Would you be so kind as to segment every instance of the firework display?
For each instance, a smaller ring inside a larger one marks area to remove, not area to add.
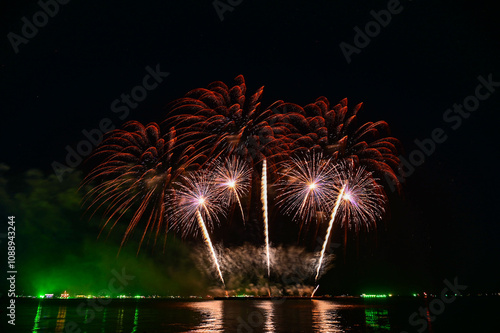
[[[170,231],[191,239],[201,233],[219,277],[224,286],[224,258],[219,258],[210,234],[224,226],[230,209],[240,210],[244,229],[246,221],[260,221],[264,227],[265,264],[269,280],[275,251],[270,245],[272,220],[270,212],[275,204],[284,217],[288,216],[302,226],[314,220],[319,223],[317,216],[330,216],[319,259],[314,259],[314,281],[320,279],[325,253],[335,223],[344,229],[346,243],[348,231],[373,230],[385,211],[387,198],[380,180],[387,179],[400,186],[395,173],[398,163],[399,140],[388,136],[389,130],[386,121],[369,122],[357,127],[356,120],[361,104],[348,111],[346,98],[332,108],[324,96],[303,107],[295,104],[278,101],[265,108],[261,106],[262,87],[247,99],[245,79],[240,74],[232,88],[218,80],[207,87],[193,90],[171,104],[167,118],[159,125],[153,122],[145,126],[135,121],[126,123],[123,127],[110,133],[90,158],[95,167],[88,173],[84,183],[85,187],[93,185],[87,194],[85,203],[88,209],[102,212],[104,219],[102,230],[113,227],[121,221],[128,221],[122,241],[122,246],[134,229],[143,228],[139,248],[148,232],[154,233],[155,243],[159,233]],[[251,192],[260,190],[260,203],[251,201]],[[260,204],[260,216],[251,208]],[[276,197],[267,195],[270,190],[276,191]]]

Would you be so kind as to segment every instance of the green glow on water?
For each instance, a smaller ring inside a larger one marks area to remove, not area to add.
[[[371,308],[365,308],[365,321],[367,327],[371,327],[377,329],[375,332],[390,332],[390,326],[388,310],[387,309]]]
[[[101,333],[105,333],[106,319],[107,312],[107,308],[104,308],[103,316],[102,318],[102,322],[103,324],[102,323]]]
[[[34,321],[33,332],[38,332],[40,328],[39,324],[40,322],[42,309],[41,302],[39,302],[36,315]],[[42,297],[43,299],[43,296]]]
[[[132,333],[136,333],[137,331],[138,324],[139,312],[138,306],[136,306],[134,317],[134,326],[131,332]]]

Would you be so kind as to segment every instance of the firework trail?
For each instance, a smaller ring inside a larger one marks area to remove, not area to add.
[[[263,208],[263,215],[265,232],[266,252],[267,258],[267,262],[268,278],[270,275],[270,259],[269,238],[268,217],[267,194],[267,163],[265,159],[263,161],[261,187],[262,185],[261,192],[261,197]]]
[[[223,284],[225,284],[217,257],[211,241],[207,226],[212,227],[214,221],[218,223],[218,215],[224,215],[226,206],[221,196],[212,179],[212,175],[205,170],[200,172],[194,172],[182,177],[182,182],[176,183],[178,189],[172,191],[171,201],[174,207],[172,215],[178,217],[172,224],[172,227],[182,232],[184,236],[195,234],[197,230],[196,223],[201,230],[202,235],[206,244],[209,249],[219,276]]]
[[[236,197],[237,201],[239,205],[243,220],[244,222],[245,220],[245,218],[243,209],[239,196],[237,194],[234,184],[230,183],[228,186],[232,189]]]
[[[382,187],[373,176],[371,172],[367,172],[364,167],[355,167],[350,163],[340,162],[336,167],[338,174],[334,188],[341,188],[336,200],[332,213],[326,237],[322,247],[321,255],[317,269],[316,280],[318,279],[327,243],[329,241],[333,223],[337,220],[345,230],[344,247],[347,242],[347,235],[348,229],[353,228],[357,234],[362,227],[368,231],[372,228],[376,228],[376,221],[381,218],[385,211],[385,207],[387,199]]]
[[[328,228],[324,243],[323,244],[321,254],[318,265],[316,273],[315,282],[318,279],[323,259],[326,249],[327,244],[329,240],[334,221],[339,207],[344,195],[344,191],[346,186],[346,184],[344,184],[341,189],[340,192],[337,197],[334,208],[332,212],[331,217]]]
[[[218,260],[216,254],[209,236],[208,231],[203,220],[203,218],[199,210],[197,210],[197,218],[199,225],[202,230],[203,236],[206,243],[210,250],[215,264],[220,278],[223,284],[225,285],[225,281],[224,281]]]
[[[314,297],[315,294],[319,287],[319,283],[313,291],[311,295],[311,298]]]

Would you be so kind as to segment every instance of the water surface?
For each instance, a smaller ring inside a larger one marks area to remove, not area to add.
[[[181,300],[160,300],[148,299],[106,300],[107,304],[103,305],[97,300],[27,300],[19,299],[17,303],[17,332],[76,332],[84,333],[105,332],[113,333],[160,332],[331,332],[414,332],[426,328],[421,332],[500,332],[500,328],[495,321],[496,311],[500,303],[498,298],[457,299],[454,303],[447,305],[443,312],[436,316],[432,315],[424,300],[412,299],[365,300],[361,299],[306,300]],[[414,312],[418,312],[420,308],[425,309],[426,318],[418,316],[418,324],[411,323],[409,319]]]

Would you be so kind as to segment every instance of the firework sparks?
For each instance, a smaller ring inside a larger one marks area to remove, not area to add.
[[[261,197],[263,208],[263,214],[265,233],[266,252],[267,258],[267,262],[268,278],[270,275],[270,259],[269,238],[268,217],[267,194],[267,163],[264,158],[262,168],[261,193]]]
[[[336,215],[344,194],[344,192],[346,185],[343,185],[337,197],[334,208],[332,212],[326,236],[324,241],[323,244],[319,261],[316,273],[315,282],[318,279],[323,260],[324,255],[326,250],[327,244],[330,238],[330,236],[333,225]]]
[[[244,222],[245,220],[245,216],[242,204],[240,199],[249,191],[251,175],[252,170],[246,164],[236,157],[232,158],[227,158],[224,162],[216,163],[215,171],[215,181],[221,191],[221,195],[223,196],[225,201],[231,204],[236,201],[240,209],[242,216]]]
[[[365,228],[368,232],[376,227],[376,221],[382,219],[385,209],[387,198],[383,190],[382,186],[377,183],[377,179],[373,177],[372,172],[367,172],[365,167],[353,168],[347,164],[343,163],[338,167],[341,179],[347,184],[345,190],[342,203],[339,208],[339,213],[342,218],[342,224],[345,229],[352,228],[357,232]]]
[[[278,204],[286,215],[293,215],[293,219],[300,221],[303,224],[308,223],[315,215],[319,211],[327,211],[330,198],[334,195],[332,186],[336,173],[335,166],[331,158],[323,158],[322,153],[308,153],[299,157],[293,157],[290,162],[285,164],[282,173],[281,178],[277,183],[279,193],[278,196]]]

